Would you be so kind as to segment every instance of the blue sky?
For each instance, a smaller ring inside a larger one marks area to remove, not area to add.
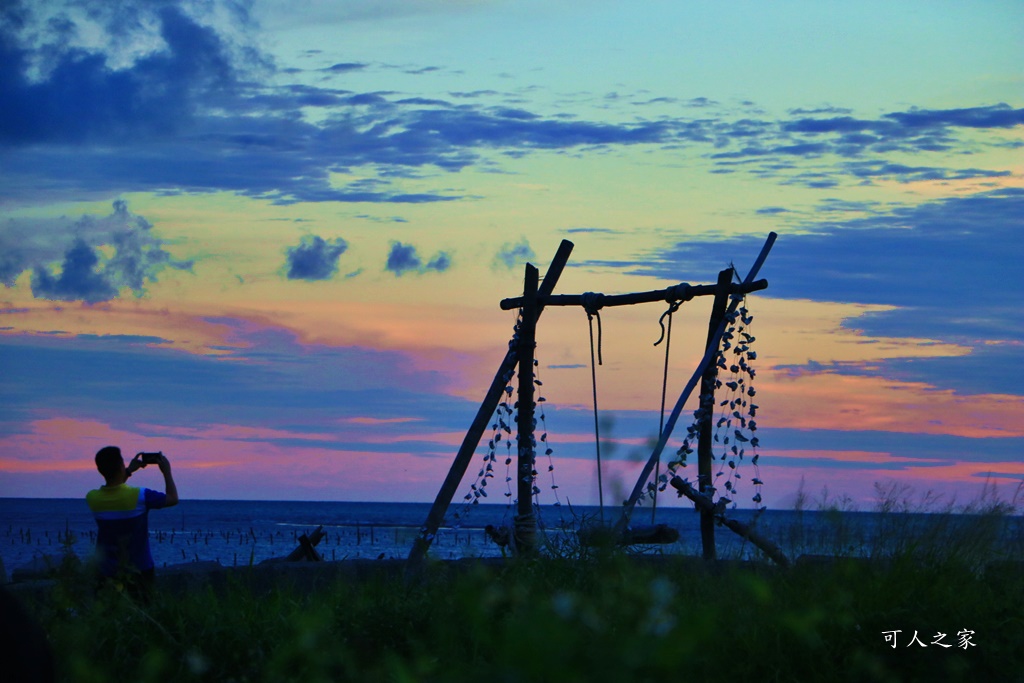
[[[463,2],[84,2],[8,2],[0,12],[0,455],[0,495],[75,496],[95,482],[89,459],[98,447],[117,441],[127,451],[163,448],[178,465],[186,497],[431,500],[503,352],[514,320],[496,304],[521,290],[524,262],[545,266],[562,238],[577,244],[557,292],[627,292],[710,281],[731,262],[743,276],[770,230],[780,236],[762,272],[771,286],[749,300],[757,331],[762,493],[768,505],[786,506],[798,486],[848,494],[869,508],[876,483],[893,481],[967,501],[992,480],[1010,497],[1024,479],[1021,380],[1020,216],[1024,214],[1023,8],[1016,2],[784,3]],[[603,311],[605,365],[597,368],[615,488],[629,488],[657,422],[663,347],[652,348],[662,311],[653,305]],[[538,339],[560,490],[580,503],[596,500],[586,318],[582,311],[551,310]],[[678,395],[698,357],[709,301],[684,305],[670,362],[670,396]]]

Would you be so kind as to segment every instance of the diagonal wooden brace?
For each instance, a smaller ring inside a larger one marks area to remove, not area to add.
[[[424,559],[479,443],[504,392],[504,388],[511,377],[519,358],[519,351],[513,339],[504,357],[453,462],[448,474],[439,491],[407,559],[410,565],[418,564]],[[543,310],[543,300],[550,296],[568,260],[574,246],[572,242],[563,239],[537,291],[538,304],[535,318],[539,318]]]
[[[773,543],[759,534],[752,527],[737,520],[726,518],[724,514],[724,506],[718,506],[706,496],[698,492],[686,481],[676,475],[670,482],[671,486],[677,490],[680,496],[685,496],[695,503],[696,507],[702,511],[713,515],[717,521],[744,538],[750,541],[780,566],[788,567],[790,563],[784,553]]]

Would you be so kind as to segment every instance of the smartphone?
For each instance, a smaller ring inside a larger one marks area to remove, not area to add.
[[[142,452],[137,455],[141,456],[143,464],[159,464],[160,460],[162,456],[162,452]]]

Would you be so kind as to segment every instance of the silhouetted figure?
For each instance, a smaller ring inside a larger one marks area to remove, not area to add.
[[[98,471],[105,479],[105,485],[88,493],[86,499],[98,525],[97,550],[99,557],[99,574],[101,583],[121,583],[131,593],[145,598],[152,585],[155,574],[148,533],[148,510],[174,506],[179,500],[169,461],[162,453],[138,453],[126,468],[120,449],[115,446],[107,446],[97,452],[95,460]],[[150,464],[157,464],[164,478],[165,493],[145,488],[127,486],[126,481],[134,472]]]

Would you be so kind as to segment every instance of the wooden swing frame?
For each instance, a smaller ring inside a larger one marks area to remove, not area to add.
[[[536,552],[537,521],[533,511],[533,492],[535,483],[534,410],[534,354],[537,322],[546,306],[585,306],[589,309],[653,302],[682,303],[698,296],[714,296],[705,353],[675,405],[661,432],[658,443],[644,467],[615,527],[616,534],[623,535],[628,531],[630,517],[662,453],[685,403],[700,380],[701,384],[701,406],[713,406],[717,367],[714,362],[729,318],[747,293],[767,289],[768,281],[755,279],[777,236],[772,231],[745,280],[738,284],[732,282],[733,268],[722,270],[714,285],[692,285],[684,283],[660,290],[616,295],[595,294],[555,295],[553,291],[575,245],[566,239],[561,243],[542,281],[536,266],[526,263],[522,296],[501,300],[500,307],[504,310],[521,309],[521,319],[518,329],[465,436],[408,557],[410,566],[421,563],[429,549],[508,383],[518,366],[517,509],[514,532],[517,550],[523,555]],[[726,519],[709,495],[712,481],[711,410],[706,410],[700,425],[698,452],[698,486],[696,490],[677,475],[669,482],[678,492],[693,501],[700,512],[704,559],[715,559],[714,526],[721,523],[752,542],[779,564],[789,563],[777,547],[740,522]]]

